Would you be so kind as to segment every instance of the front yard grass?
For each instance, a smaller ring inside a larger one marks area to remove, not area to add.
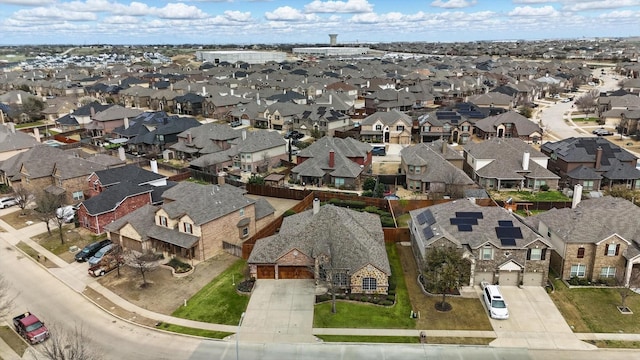
[[[178,333],[209,338],[222,339],[233,334],[233,333],[224,332],[201,329],[191,328],[178,325],[166,323],[159,323],[156,328],[168,331]]]
[[[392,273],[392,279],[389,281],[395,281],[396,285],[396,301],[395,305],[388,307],[356,302],[338,301],[336,305],[337,313],[331,313],[331,301],[316,305],[314,311],[314,327],[321,328],[397,328],[414,329],[416,325],[416,321],[410,318],[410,313],[412,309],[409,299],[402,269],[395,244],[387,244],[386,246]]]
[[[36,242],[59,257],[70,263],[76,260],[74,258],[75,253],[69,251],[73,245],[80,249],[92,242],[105,237],[101,236],[95,235],[82,228],[73,228],[73,224],[66,224],[62,227],[64,243],[60,241],[60,233],[56,225],[51,227],[51,234],[45,231],[45,232],[32,238]]]
[[[640,294],[631,294],[626,301],[626,305],[635,313],[631,314],[621,314],[616,306],[620,305],[620,295],[616,288],[578,288],[570,289],[561,281],[553,279],[555,291],[549,295],[575,333],[640,333]]]
[[[21,229],[27,226],[29,221],[35,223],[40,221],[37,216],[33,215],[33,210],[25,209],[25,214],[22,214],[22,210],[20,208],[16,207],[17,210],[7,214],[0,218],[15,229]]]
[[[241,315],[246,310],[250,297],[243,295],[239,295],[236,291],[233,281],[240,282],[243,278],[243,270],[247,262],[243,260],[239,260],[231,266],[208,284],[187,301],[187,306],[180,307],[171,315],[177,317],[204,322],[231,325],[238,325]]]
[[[26,351],[29,347],[29,346],[11,327],[2,325],[4,326],[0,326],[0,338],[15,352],[21,357],[23,356]]]
[[[420,343],[419,337],[385,336],[350,336],[328,335],[318,335],[317,337],[326,342],[346,342],[369,343]],[[455,337],[426,337],[426,344],[451,344],[474,345],[487,345],[496,338]]]

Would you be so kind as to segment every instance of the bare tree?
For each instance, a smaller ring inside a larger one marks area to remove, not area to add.
[[[142,278],[143,282],[140,287],[145,289],[149,284],[147,281],[146,276],[149,272],[155,269],[155,263],[150,261],[150,254],[141,253],[133,251],[128,251],[128,259],[131,265],[137,269],[140,274]]]
[[[576,107],[581,111],[585,113],[585,117],[587,117],[587,115],[595,110],[596,102],[596,96],[590,92],[576,99],[575,102]]]
[[[44,191],[36,196],[36,207],[35,211],[37,216],[40,220],[45,222],[47,229],[49,235],[51,235],[50,220],[57,219],[56,211],[63,203],[61,197]],[[61,232],[61,239],[64,243],[64,240]]]
[[[334,266],[331,255],[331,248],[329,248],[329,254],[319,256],[317,260],[318,266],[316,270],[314,265],[309,266],[309,270],[316,275],[316,279],[326,285],[329,293],[331,294],[331,313],[337,313],[336,298],[336,294],[342,289],[346,287],[349,282],[348,269],[338,268]]]
[[[51,335],[49,339],[43,343],[41,348],[42,358],[49,360],[98,360],[102,359],[101,351],[91,341],[90,337],[85,334],[82,327],[75,324],[73,330],[65,329],[55,325],[49,328]],[[36,359],[41,359],[37,355]]]
[[[28,189],[21,185],[16,185],[14,188],[14,194],[19,206],[21,210],[21,215],[25,215],[26,214],[25,210],[27,206],[28,206],[32,199],[33,195]]]
[[[620,296],[620,304],[619,308],[623,310],[627,308],[626,301],[629,296],[635,293],[633,289],[640,287],[640,271],[632,272],[628,282],[629,283],[625,282],[625,272],[616,277],[617,290]]]
[[[455,199],[463,197],[464,193],[464,185],[466,178],[462,171],[452,166],[448,166],[443,175],[443,179],[445,186],[445,192]]]

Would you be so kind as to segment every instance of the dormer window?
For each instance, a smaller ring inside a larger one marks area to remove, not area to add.
[[[161,226],[167,227],[167,218],[164,216],[159,216],[159,222]]]
[[[382,125],[378,124],[375,126],[375,130],[378,131],[382,131]]]
[[[189,234],[193,234],[192,225],[192,224],[185,222],[184,225],[184,232]]]

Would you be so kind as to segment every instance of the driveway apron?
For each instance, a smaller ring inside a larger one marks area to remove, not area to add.
[[[311,343],[316,341],[312,333],[314,304],[315,300],[315,285],[314,280],[271,280],[261,279],[256,281],[243,321],[236,335],[241,342],[282,343]]]

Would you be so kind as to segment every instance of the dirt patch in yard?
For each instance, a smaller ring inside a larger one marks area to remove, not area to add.
[[[116,269],[98,280],[101,284],[128,301],[140,307],[151,311],[169,315],[212,280],[234,263],[238,258],[226,253],[222,253],[208,260],[195,265],[195,272],[185,277],[179,278],[173,277],[170,270],[162,267],[158,267],[145,274],[146,279],[149,284],[145,288],[141,287],[143,281],[139,271],[129,266],[122,266],[119,277]]]

